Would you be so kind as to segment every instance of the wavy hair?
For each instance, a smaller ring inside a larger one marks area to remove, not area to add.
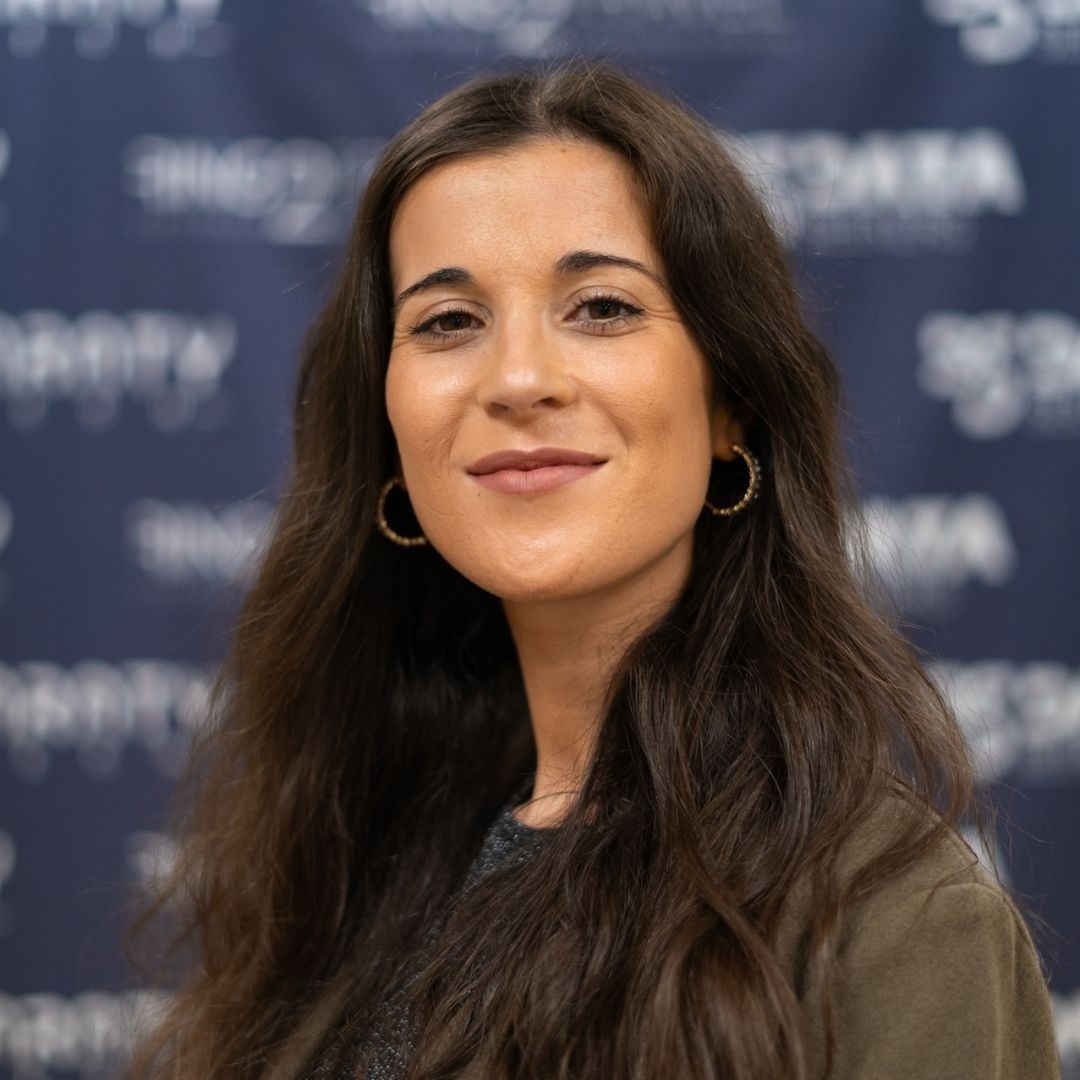
[[[377,497],[396,460],[383,398],[393,304],[387,243],[395,210],[410,185],[440,162],[549,136],[589,140],[615,150],[631,165],[677,309],[711,365],[716,397],[751,416],[747,442],[764,467],[761,497],[734,518],[699,517],[689,580],[670,610],[627,646],[610,683],[592,758],[576,804],[528,863],[494,873],[450,917],[435,953],[407,995],[417,1045],[409,1079],[451,1077],[469,1061],[483,1062],[484,1077],[601,1080],[682,1076],[744,1080],[808,1076],[797,992],[777,955],[776,930],[792,887],[812,875],[820,898],[810,917],[807,976],[827,1004],[835,929],[848,903],[917,859],[972,803],[971,772],[959,728],[915,652],[871,597],[857,557],[856,507],[841,448],[838,370],[802,315],[787,260],[765,210],[714,130],[689,110],[610,64],[578,60],[475,78],[433,103],[388,144],[363,193],[336,287],[306,341],[295,402],[294,459],[268,546],[239,618],[205,729],[196,737],[179,799],[180,860],[138,927],[168,915],[190,962],[161,1020],[136,1050],[132,1077],[229,1078],[294,1075],[327,1027],[362,1030],[399,981],[402,961],[441,916],[493,817],[536,764],[522,677],[500,601],[462,577],[433,547],[397,548],[375,529]],[[854,880],[841,879],[836,856],[861,819],[896,785],[939,812],[896,834]],[[733,502],[746,478],[715,461],[709,501]]]

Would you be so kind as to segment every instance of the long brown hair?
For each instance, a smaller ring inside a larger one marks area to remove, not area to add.
[[[716,396],[751,416],[748,443],[763,465],[762,497],[732,519],[700,516],[689,582],[670,611],[626,649],[611,683],[593,757],[576,806],[527,864],[492,874],[450,920],[434,958],[408,993],[418,1049],[409,1077],[449,1077],[468,1060],[484,1061],[484,1076],[583,1080],[670,1076],[753,1078],[806,1075],[796,992],[776,953],[776,933],[786,897],[807,874],[817,875],[808,972],[827,991],[831,936],[849,899],[913,862],[971,803],[971,777],[960,731],[910,646],[868,599],[853,540],[854,501],[840,446],[838,371],[801,313],[788,265],[766,213],[712,129],[701,119],[611,65],[581,60],[474,79],[435,102],[389,143],[364,191],[337,284],[306,345],[296,398],[294,463],[269,546],[240,617],[209,721],[191,751],[178,868],[150,914],[177,917],[194,959],[160,1024],[138,1049],[132,1076],[256,1077],[335,985],[347,985],[349,1008],[338,1020],[362,1027],[393,988],[401,964],[462,878],[492,817],[536,764],[521,673],[499,601],[460,576],[433,548],[397,548],[375,530],[376,498],[396,459],[383,399],[391,326],[388,238],[394,212],[410,185],[439,162],[550,135],[590,140],[616,150],[632,165],[678,311],[712,365]],[[941,812],[935,828],[901,830],[855,880],[840,882],[835,857],[861,818],[896,784]],[[710,502],[733,502],[746,479],[736,466],[734,483],[716,462]]]

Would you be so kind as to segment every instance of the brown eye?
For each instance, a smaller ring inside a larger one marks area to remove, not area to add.
[[[581,300],[575,310],[577,317],[575,321],[581,326],[599,333],[609,333],[628,326],[636,319],[644,315],[644,310],[615,295],[595,295],[589,298]]]
[[[598,321],[606,320],[619,316],[621,308],[625,306],[622,302],[611,298],[600,298],[588,302],[586,308],[589,318]]]
[[[472,316],[464,312],[448,312],[434,319],[433,327],[441,332],[451,333],[467,329]]]
[[[472,324],[478,321],[470,312],[463,310],[448,310],[441,313],[434,315],[425,321],[409,329],[409,333],[416,337],[427,337],[433,340],[449,340],[472,328]]]

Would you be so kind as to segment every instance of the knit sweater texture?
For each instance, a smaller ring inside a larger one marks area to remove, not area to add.
[[[405,991],[427,964],[445,922],[440,922],[430,928],[412,961],[409,973],[398,991],[383,1003],[367,1038],[358,1044],[335,1034],[324,1047],[309,1075],[309,1080],[357,1080],[360,1060],[370,1060],[364,1080],[401,1080],[414,1050],[409,1016],[403,1005]],[[462,902],[486,876],[499,869],[525,863],[545,842],[545,830],[532,828],[519,822],[513,813],[514,807],[523,801],[531,789],[532,781],[530,776],[501,809],[485,834],[480,848],[448,908]]]

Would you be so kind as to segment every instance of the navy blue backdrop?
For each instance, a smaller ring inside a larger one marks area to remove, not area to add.
[[[862,481],[878,564],[962,716],[984,776],[1013,824],[999,839],[1007,877],[1054,931],[1044,938],[1066,1075],[1080,1077],[1080,704],[1077,452],[1080,435],[1080,0],[316,0],[286,5],[237,0],[0,0],[0,1076],[108,1075],[124,1048],[135,998],[117,951],[125,883],[152,875],[169,857],[164,804],[251,560],[265,531],[288,450],[289,401],[298,342],[329,284],[354,200],[375,152],[418,108],[475,70],[505,59],[585,52],[621,57],[692,104],[731,136],[780,223],[804,281],[813,320],[838,354],[848,379],[852,453]]]

